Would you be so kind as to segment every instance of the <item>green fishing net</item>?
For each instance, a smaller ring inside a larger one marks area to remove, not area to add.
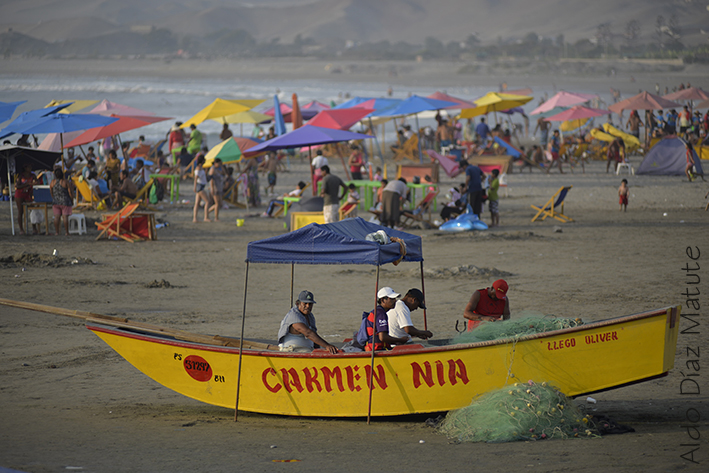
[[[461,333],[451,340],[451,344],[471,343],[508,338],[516,339],[522,336],[527,335],[575,327],[583,324],[582,319],[576,319],[560,318],[548,316],[529,316],[518,319],[512,319],[504,321],[484,322],[480,324],[477,328],[471,331]]]
[[[506,442],[520,440],[533,440],[557,438],[595,437],[599,434],[590,422],[590,416],[585,416],[573,402],[546,382],[540,383],[518,383],[484,394],[473,400],[470,406],[449,412],[437,429],[450,439],[460,442]]]

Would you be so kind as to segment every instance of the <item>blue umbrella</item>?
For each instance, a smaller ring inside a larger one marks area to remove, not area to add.
[[[413,95],[395,106],[378,112],[377,116],[395,116],[416,114],[416,129],[419,130],[418,117],[418,112],[445,109],[457,103]],[[419,152],[420,162],[423,163],[423,159],[421,149],[420,138],[419,141]]]
[[[0,102],[0,123],[10,119],[18,106],[26,102],[26,100],[22,101],[12,102]]]
[[[6,127],[5,130],[21,134],[63,133],[89,129],[109,125],[119,119],[114,117],[109,117],[93,114],[57,114],[55,113],[30,120],[17,123],[17,120]]]
[[[278,137],[286,133],[286,130],[284,118],[280,109],[280,104],[277,95],[274,95],[274,120],[275,132]]]
[[[72,104],[73,103],[68,103],[50,107],[24,112],[20,115],[3,129],[0,132],[0,139],[4,138],[18,132],[10,129],[21,124],[47,116],[56,113]]]
[[[249,149],[248,152],[273,151],[283,149],[317,145],[344,141],[365,139],[372,138],[372,136],[353,132],[309,125],[304,126],[262,143]]]
[[[397,105],[403,101],[400,99],[374,98],[362,97],[355,97],[332,108],[337,109],[351,108],[359,106],[363,108],[369,108],[378,111],[390,108]],[[371,113],[376,116],[380,113]]]

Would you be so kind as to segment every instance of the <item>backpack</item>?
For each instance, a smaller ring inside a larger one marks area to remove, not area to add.
[[[159,181],[155,180],[154,181],[151,187],[149,195],[149,202],[152,204],[156,204],[163,200],[165,191],[163,185]]]

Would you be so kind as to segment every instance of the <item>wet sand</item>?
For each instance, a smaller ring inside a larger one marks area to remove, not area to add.
[[[384,469],[395,471],[470,471],[473,467],[494,471],[596,471],[600,468],[631,472],[702,468],[679,457],[693,448],[680,445],[700,443],[693,459],[705,465],[708,448],[704,437],[697,443],[687,434],[687,410],[707,405],[706,389],[699,395],[680,395],[680,384],[693,348],[702,352],[708,349],[704,325],[694,328],[700,334],[680,334],[674,370],[665,378],[594,395],[598,403],[587,407],[635,428],[637,432],[591,440],[546,441],[505,444],[453,444],[424,424],[425,416],[375,420],[369,427],[362,419],[308,419],[243,413],[235,424],[231,410],[206,405],[174,393],[140,373],[74,319],[0,306],[0,425],[0,466],[35,472],[66,471],[69,466],[92,472],[174,471],[302,471]],[[709,253],[704,195],[709,185],[676,177],[620,176],[605,173],[605,163],[596,161],[572,174],[514,173],[509,176],[509,196],[500,198],[501,227],[484,232],[448,234],[432,230],[412,230],[422,236],[425,267],[435,273],[469,264],[490,269],[491,277],[462,275],[426,279],[429,328],[438,339],[451,336],[472,291],[490,284],[499,270],[507,273],[513,317],[537,312],[591,321],[684,303],[686,247],[700,247],[700,266]],[[48,260],[55,249],[61,260],[47,267],[27,256],[19,263],[0,262],[0,297],[125,317],[199,333],[239,335],[247,242],[283,233],[283,220],[257,217],[265,208],[223,210],[220,222],[192,224],[190,205],[162,206],[155,216],[171,225],[158,230],[157,242],[95,241],[97,212],[87,212],[89,235],[11,237],[7,202],[0,206],[0,259],[24,252]],[[357,266],[296,267],[295,289],[312,289],[318,302],[315,312],[321,334],[327,341],[340,341],[358,328],[360,308],[369,305],[374,284],[374,269]],[[246,324],[246,336],[272,340],[289,305],[289,267],[277,265],[251,265]],[[562,185],[573,184],[564,208],[575,223],[533,222],[531,204],[541,205]],[[417,263],[383,268],[382,283],[401,291],[421,285]],[[290,172],[279,174],[278,194],[289,190],[307,174],[306,164],[295,159]],[[622,177],[629,177],[631,193],[628,212],[618,212],[617,189]],[[182,185],[182,198],[192,200],[191,185]],[[147,288],[151,282],[166,280],[171,287]],[[445,193],[457,180],[444,179],[440,186]],[[707,429],[706,415],[696,424],[703,435]],[[412,314],[415,325],[423,325],[421,311]],[[704,288],[709,274],[698,270]],[[236,227],[235,218],[245,218],[244,227]],[[285,466],[273,460],[300,460]],[[630,157],[636,169],[641,157]],[[682,330],[692,326],[683,319]]]

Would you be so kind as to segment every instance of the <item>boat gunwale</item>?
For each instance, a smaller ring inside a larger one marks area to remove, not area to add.
[[[470,343],[425,347],[419,344],[411,346],[401,346],[391,350],[375,352],[377,357],[386,357],[422,354],[486,347],[553,337],[564,334],[571,334],[581,332],[600,327],[608,327],[647,318],[658,317],[677,308],[679,306],[667,306],[659,309],[603,320],[568,328],[526,335],[516,338],[508,338]],[[183,341],[167,335],[154,334],[141,332],[141,328],[111,327],[111,324],[96,320],[86,321],[86,326],[89,330],[112,334],[125,337],[173,346],[225,353],[239,354],[239,348],[220,345],[214,345],[191,341]],[[253,356],[267,356],[291,358],[324,358],[328,359],[371,358],[371,352],[351,352],[331,354],[325,350],[318,350],[308,353],[288,352],[248,348],[244,348],[244,353]]]

